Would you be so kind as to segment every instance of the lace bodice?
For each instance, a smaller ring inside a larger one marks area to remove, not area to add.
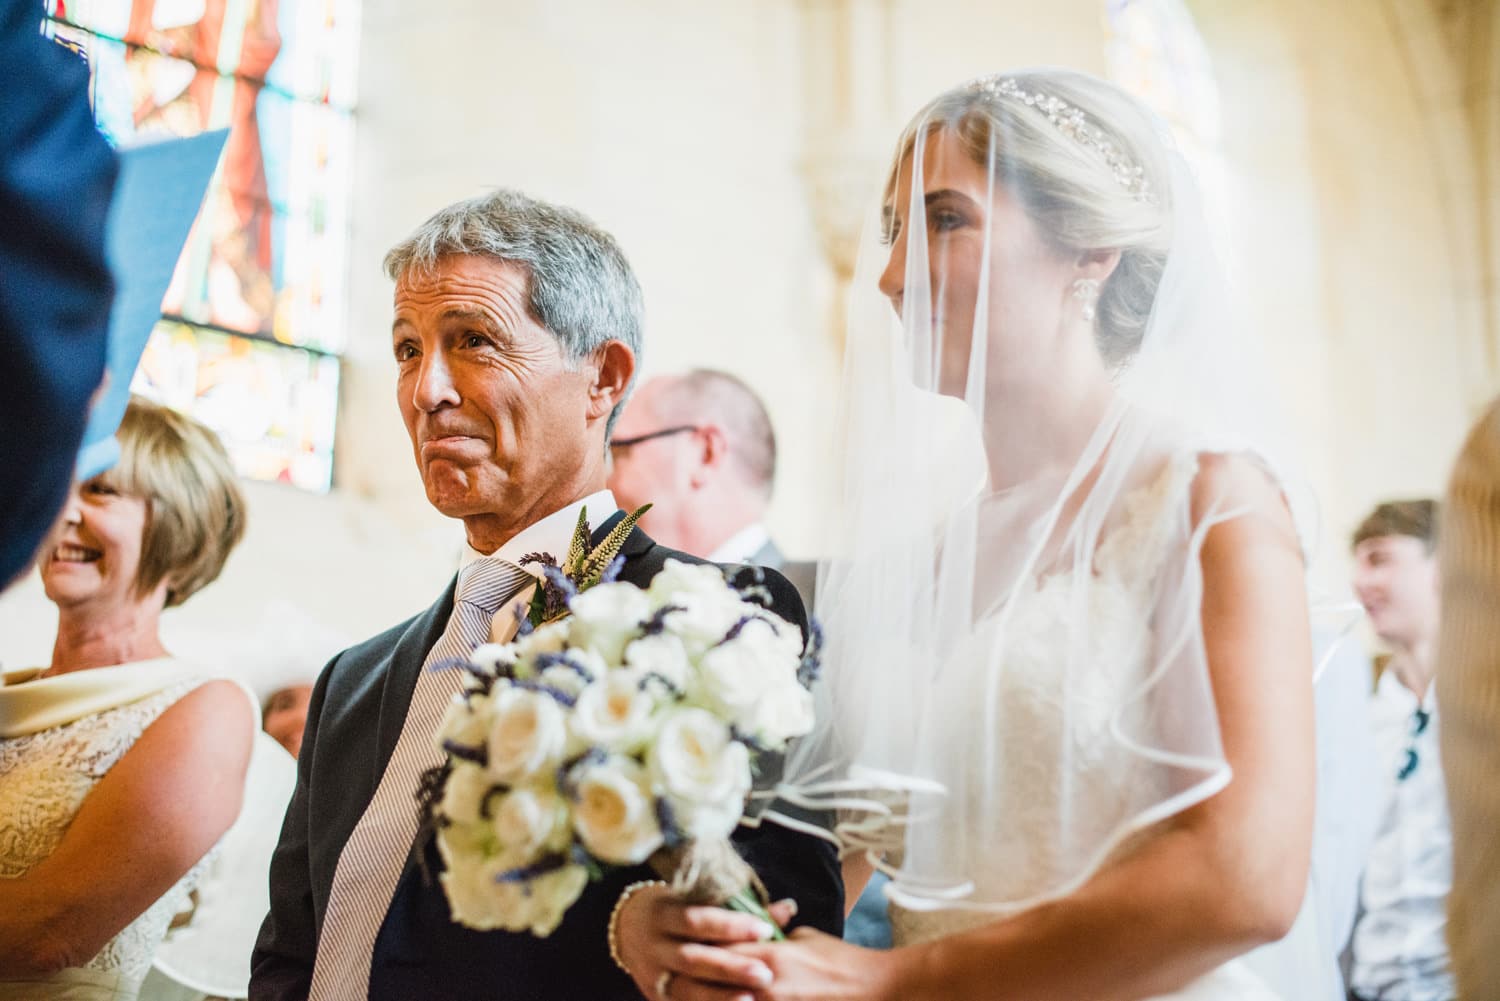
[[[1108,668],[1067,674],[1058,670],[1068,643],[1078,643],[1079,590],[1065,573],[1044,576],[1026,593],[1015,598],[1005,626],[1004,667],[995,696],[1002,701],[1006,725],[997,750],[1005,760],[1004,779],[1012,787],[1003,800],[1009,818],[999,843],[967,836],[962,824],[934,825],[935,851],[974,883],[974,900],[1018,902],[1014,910],[1025,909],[1026,901],[1054,894],[1075,874],[1079,845],[1119,846],[1119,822],[1142,801],[1141,783],[1164,783],[1161,769],[1140,768],[1140,757],[1122,752],[1116,716],[1158,660],[1153,613],[1165,567],[1179,567],[1191,485],[1198,470],[1197,454],[1189,451],[1172,456],[1158,473],[1124,496],[1119,516],[1100,538],[1088,588],[1084,657],[1072,661]],[[894,944],[912,944],[958,933],[996,921],[1003,912],[972,909],[914,910],[890,903]],[[1171,999],[1229,999],[1274,1001],[1274,995],[1241,964],[1231,962]],[[952,711],[945,753],[972,756],[975,746],[960,716],[982,716],[972,707],[974,674],[955,672],[944,706],[969,706],[968,712]],[[991,654],[996,624],[992,620],[958,647],[957,656],[977,663]],[[969,769],[970,788],[959,791],[959,799],[984,800],[978,784],[991,776],[984,768]],[[1061,845],[1059,818],[1066,814],[1075,845]],[[1145,800],[1166,800],[1174,790],[1165,787],[1147,791]]]
[[[199,683],[187,680],[144,699],[30,735],[0,740],[0,878],[18,878],[55,850],[88,794],[162,713]],[[111,940],[84,965],[90,970],[118,974],[121,984],[137,983],[149,970],[154,953],[174,915],[187,907],[189,895],[210,859],[206,856],[161,898]]]

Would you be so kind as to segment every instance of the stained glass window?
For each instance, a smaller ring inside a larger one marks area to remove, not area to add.
[[[338,358],[345,346],[344,285],[359,0],[46,0],[47,29],[82,46],[93,70],[92,95],[99,126],[113,142],[123,143],[230,128],[225,152],[180,260],[134,388],[194,414],[220,432],[242,474],[322,491],[330,485],[338,387]]]
[[[1220,96],[1209,50],[1184,0],[1106,0],[1107,64],[1110,77],[1144,102],[1170,125],[1180,149],[1198,177],[1221,257],[1233,263],[1240,201],[1233,175],[1224,158]]]
[[[1109,74],[1116,82],[1139,97],[1170,123],[1180,142],[1195,148],[1215,148],[1221,139],[1220,102],[1209,51],[1184,0],[1107,0],[1108,42],[1106,52]]]

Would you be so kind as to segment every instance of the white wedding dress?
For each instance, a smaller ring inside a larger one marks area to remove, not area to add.
[[[1073,679],[1065,696],[1074,720],[1066,754],[1038,753],[1038,748],[1060,746],[1064,696],[1055,663],[1078,613],[1064,601],[1070,592],[1061,574],[1045,578],[1032,592],[1015,599],[1008,626],[1010,654],[999,693],[1010,725],[1001,743],[1009,762],[1006,775],[1021,787],[1006,802],[1025,805],[1007,826],[1007,842],[985,845],[961,831],[936,829],[937,852],[974,884],[974,900],[1022,901],[1046,895],[1053,885],[1056,827],[1065,780],[1085,788],[1073,801],[1093,804],[1097,812],[1072,819],[1085,840],[1106,844],[1119,820],[1121,790],[1142,779],[1136,756],[1124,753],[1110,728],[1112,714],[1148,668],[1153,591],[1166,555],[1169,520],[1181,511],[1198,466],[1196,453],[1185,451],[1167,462],[1160,473],[1123,497],[1123,514],[1104,536],[1094,561],[1087,638],[1091,650],[1112,652],[1096,660],[1130,665],[1130,670],[1103,672]],[[1175,1001],[1290,1001],[1261,977],[1255,960],[1232,961],[1169,997]],[[894,944],[914,944],[966,931],[1000,919],[996,911],[972,909],[909,909],[892,900],[890,908]],[[968,722],[980,719],[967,678],[958,673],[940,698],[952,722],[944,737],[946,754],[973,754]],[[971,657],[984,658],[989,630],[982,628],[970,638]],[[973,803],[984,800],[980,790],[970,789]]]

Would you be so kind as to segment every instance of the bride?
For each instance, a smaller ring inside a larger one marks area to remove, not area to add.
[[[720,944],[659,981],[665,996],[788,999],[1285,999],[1333,996],[1335,948],[1320,941],[1308,880],[1313,811],[1312,661],[1303,557],[1275,429],[1259,388],[1251,340],[1236,334],[1190,173],[1156,119],[1114,86],[1076,72],[1041,70],[984,78],[937,96],[901,135],[886,186],[876,246],[866,247],[852,309],[845,378],[843,550],[821,572],[818,610],[829,636],[820,731],[795,751],[768,819],[799,826],[808,809],[836,809],[850,901],[876,863],[887,872],[896,949],[874,953],[804,929],[784,943]],[[862,309],[860,297],[879,288],[878,313]]]

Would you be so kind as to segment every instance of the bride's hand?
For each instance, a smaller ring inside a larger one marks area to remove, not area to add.
[[[760,943],[734,946],[732,951],[742,957],[759,961],[769,968],[773,977],[771,985],[758,991],[755,996],[758,1001],[885,1001],[896,998],[894,971],[896,962],[892,953],[862,948],[810,928],[801,928],[791,934],[788,941],[779,943]]]
[[[619,916],[617,939],[620,957],[643,996],[651,1001],[748,1001],[771,981],[771,972],[762,961],[730,951],[732,945],[764,941],[771,933],[765,923],[751,916],[716,907],[685,905],[660,885],[639,890],[625,902]],[[784,924],[794,912],[794,905],[785,902],[772,906],[772,916]]]

